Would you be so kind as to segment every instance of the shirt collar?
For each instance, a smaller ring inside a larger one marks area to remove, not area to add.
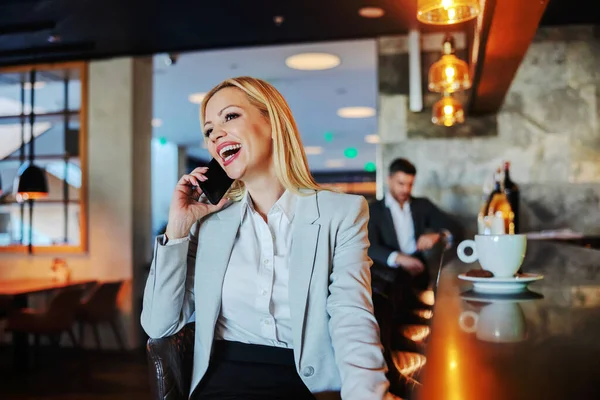
[[[401,208],[399,203],[395,200],[389,191],[388,191],[385,196],[385,204],[387,208],[391,208],[396,207],[400,210],[404,212],[406,212],[410,211],[410,200],[409,200],[404,203],[404,207]]]
[[[268,214],[270,214],[278,209],[280,209],[288,220],[290,222],[293,220],[295,212],[296,196],[288,190],[286,189],[282,195],[269,211]],[[253,202],[247,190],[241,202],[241,219],[243,219],[247,211],[256,212],[254,207]]]

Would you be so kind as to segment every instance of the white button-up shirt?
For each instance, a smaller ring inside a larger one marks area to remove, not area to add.
[[[414,223],[411,212],[410,204],[407,200],[404,204],[402,208],[389,192],[385,197],[385,204],[390,209],[395,230],[401,252],[409,255],[415,253],[417,250],[417,245],[415,236]],[[387,262],[389,267],[397,267],[395,260],[399,252],[392,252],[388,258]]]
[[[215,332],[215,339],[219,339],[289,348],[293,348],[288,289],[289,266],[288,261],[292,240],[292,225],[296,200],[296,195],[286,190],[279,200],[275,203],[267,215],[267,223],[255,210],[248,192],[242,201],[241,214],[241,224],[234,244],[222,287],[222,305]]]

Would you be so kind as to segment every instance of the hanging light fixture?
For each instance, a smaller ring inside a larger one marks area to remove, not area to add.
[[[444,93],[444,96],[439,101],[434,104],[432,112],[432,122],[437,125],[449,127],[458,124],[463,123],[465,119],[464,112],[461,102],[448,93]]]
[[[478,16],[480,9],[479,0],[418,0],[417,9],[417,19],[423,23],[437,25],[450,25],[470,20]]]
[[[447,92],[448,93],[469,89],[471,85],[469,74],[469,69],[467,63],[454,55],[453,37],[447,35],[443,43],[442,50],[443,54],[440,60],[434,63],[429,70],[429,79],[428,87],[430,91],[441,93]]]
[[[19,169],[14,184],[14,191],[17,201],[21,202],[29,200],[34,200],[47,197],[49,192],[47,178],[45,170],[39,167],[34,164],[34,125],[35,121],[34,102],[35,84],[36,70],[30,71],[30,80],[31,90],[30,99],[31,109],[29,115],[30,134],[29,141],[29,160],[23,163]]]

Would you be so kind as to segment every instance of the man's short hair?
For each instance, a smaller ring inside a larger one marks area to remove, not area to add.
[[[415,166],[411,162],[403,158],[399,158],[394,160],[391,164],[389,168],[389,176],[391,176],[398,172],[402,172],[408,175],[412,175],[412,176],[416,175],[417,170]]]

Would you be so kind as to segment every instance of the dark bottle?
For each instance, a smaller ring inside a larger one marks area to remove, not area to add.
[[[504,165],[504,185],[503,183],[504,192],[513,211],[514,215],[514,233],[516,234],[520,233],[520,224],[519,226],[520,218],[519,208],[520,198],[520,193],[518,185],[510,179],[510,162],[505,162]]]

